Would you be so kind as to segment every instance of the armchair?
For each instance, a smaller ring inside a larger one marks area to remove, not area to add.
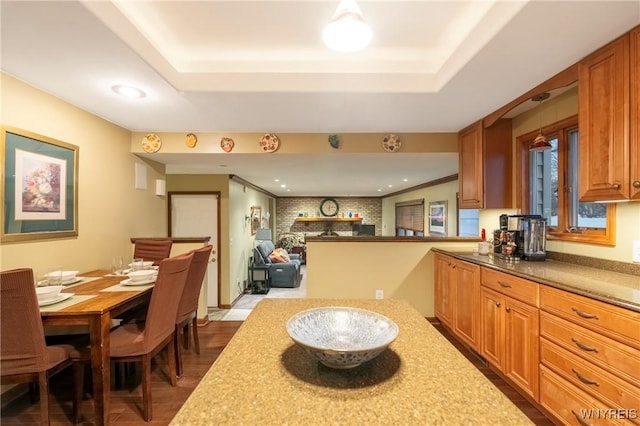
[[[253,251],[253,259],[254,265],[266,265],[269,269],[269,283],[270,287],[288,288],[294,288],[299,286],[300,282],[300,256],[296,254],[289,254],[289,262],[274,262],[270,256],[275,248],[273,241],[262,241]]]

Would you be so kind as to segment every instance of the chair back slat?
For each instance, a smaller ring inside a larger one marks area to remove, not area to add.
[[[134,244],[134,258],[141,258],[147,261],[153,261],[156,266],[163,260],[170,257],[172,245],[172,240],[168,238],[164,239],[137,239]]]
[[[199,249],[193,251],[194,256],[188,274],[185,288],[182,295],[177,315],[176,323],[179,323],[192,313],[197,310],[199,297],[201,288],[207,268],[212,250],[212,246],[208,245]]]
[[[143,338],[145,347],[149,351],[171,335],[174,331],[177,312],[181,297],[185,287],[190,265],[193,258],[193,252],[163,260],[160,264],[160,266],[152,294],[146,318]]]
[[[3,375],[29,373],[46,370],[47,366],[45,337],[35,287],[33,272],[30,267],[0,272],[1,302],[1,318],[0,365]]]

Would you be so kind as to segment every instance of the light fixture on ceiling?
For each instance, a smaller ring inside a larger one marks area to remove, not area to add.
[[[137,88],[131,86],[123,85],[114,85],[111,89],[116,93],[122,96],[129,98],[135,99],[139,98],[143,98],[147,95],[145,92]]]
[[[326,46],[333,50],[348,53],[358,51],[364,49],[370,42],[372,38],[372,31],[365,21],[361,11],[355,0],[341,0],[333,16],[323,32],[323,39]]]
[[[542,133],[542,113],[543,112],[539,111],[540,123],[539,132],[529,150],[532,151],[542,151],[547,150],[552,148],[552,145],[548,141],[546,137]],[[540,94],[535,96],[531,100],[535,102],[539,102],[539,105],[541,105],[543,101],[549,98],[550,94],[548,92],[544,92]],[[538,108],[541,109],[541,107]]]

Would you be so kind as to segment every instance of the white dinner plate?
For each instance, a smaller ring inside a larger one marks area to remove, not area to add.
[[[138,281],[133,281],[130,279],[126,279],[120,282],[120,284],[124,285],[133,286],[145,285],[154,283],[156,281],[156,277],[154,277],[149,279]]]
[[[43,301],[39,301],[39,306],[46,306],[61,302],[68,299],[75,295],[72,293],[60,293],[60,295],[54,298],[45,300]]]

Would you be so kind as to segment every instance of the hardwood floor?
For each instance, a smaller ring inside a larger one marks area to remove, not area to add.
[[[161,367],[164,362],[154,363],[153,370],[152,396],[153,420],[149,423],[145,423],[141,415],[142,399],[139,374],[133,375],[120,390],[112,388],[111,421],[115,425],[167,425],[191,393],[206,372],[241,325],[242,321],[213,321],[199,328],[201,354],[197,355],[189,351],[184,351],[184,375],[178,381],[177,387],[171,387]],[[449,333],[440,326],[435,327],[504,393],[537,425],[553,425],[541,413],[453,338]],[[51,378],[51,389],[50,408],[52,425],[71,425],[71,402],[72,390],[71,369]],[[29,402],[29,396],[25,395],[5,406],[3,405],[0,423],[4,425],[39,425],[39,404]],[[91,398],[82,402],[81,411],[84,425],[94,424],[93,404]]]

